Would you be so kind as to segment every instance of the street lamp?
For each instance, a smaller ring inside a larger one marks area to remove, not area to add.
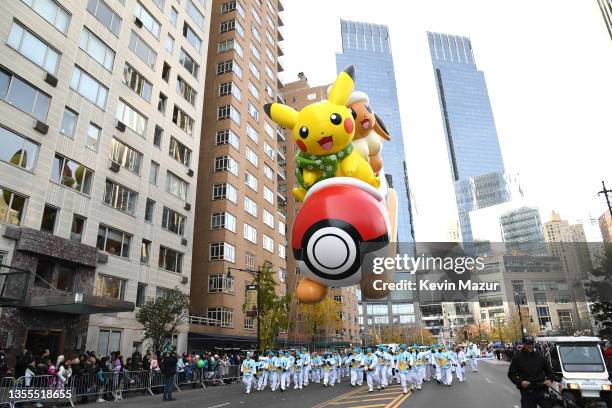
[[[519,293],[520,292],[516,291],[514,293],[513,291],[515,301],[517,304],[521,330],[521,337],[522,337],[526,334],[525,331],[523,324],[522,316],[521,305],[517,300]]]
[[[234,270],[235,271],[246,272],[250,274],[254,277],[257,294],[257,313],[256,317],[257,321],[257,329],[256,334],[257,340],[257,349],[258,353],[261,353],[261,340],[260,321],[261,311],[260,288],[260,279],[261,269],[259,266],[257,270],[252,269],[242,268],[228,267],[227,272],[227,277],[231,279],[231,271]]]

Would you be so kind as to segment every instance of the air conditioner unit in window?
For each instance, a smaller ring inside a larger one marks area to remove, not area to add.
[[[123,122],[119,121],[117,121],[116,128],[117,129],[122,132],[124,132],[126,128],[126,126]]]
[[[184,238],[181,240],[181,244],[184,246],[186,246],[188,244],[188,240]]]
[[[139,28],[142,28],[143,24],[141,20],[137,17],[135,17],[134,20],[135,25]]]
[[[180,281],[180,283],[184,284],[188,283],[189,280],[187,276],[181,276]]]
[[[116,173],[119,172],[120,168],[120,165],[117,163],[113,161],[110,161],[109,169],[112,171]]]
[[[49,126],[43,122],[39,120],[37,120],[35,124],[34,129],[43,134],[47,134],[49,129]]]
[[[187,174],[188,176],[192,177],[194,175],[194,171],[192,169],[188,169]]]
[[[49,73],[47,73],[45,78],[45,82],[46,82],[51,85],[51,86],[56,87],[58,83],[58,79],[56,77]]]
[[[185,203],[184,209],[188,211],[191,209],[191,204],[189,203]]]

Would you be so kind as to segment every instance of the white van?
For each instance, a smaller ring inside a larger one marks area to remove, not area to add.
[[[600,345],[601,341],[598,337],[581,336],[575,337],[565,336],[557,337],[538,337],[536,342],[549,361],[557,377],[553,384],[553,389],[563,396],[563,403],[565,407],[588,406],[599,403],[597,406],[612,408],[612,386],[602,353]]]

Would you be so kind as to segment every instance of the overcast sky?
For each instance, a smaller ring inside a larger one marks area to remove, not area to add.
[[[471,38],[477,65],[485,74],[506,168],[509,173],[518,174],[526,194],[525,203],[539,206],[545,222],[552,209],[571,221],[600,215],[605,207],[603,199],[596,194],[603,178],[612,186],[612,44],[595,0],[415,0],[403,1],[381,0],[284,0],[283,27],[285,56],[282,61],[286,71],[280,77],[285,82],[295,80],[298,72],[304,71],[312,86],[331,82],[335,76],[335,53],[341,51],[339,18],[389,25],[409,174],[416,212],[415,229],[419,240],[445,240],[448,223],[456,216],[442,125],[426,35],[427,30],[464,35]]]

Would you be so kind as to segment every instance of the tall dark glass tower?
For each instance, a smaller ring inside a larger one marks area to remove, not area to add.
[[[360,22],[341,20],[342,52],[335,55],[338,72],[351,63],[356,67],[356,90],[362,91],[368,94],[372,108],[381,117],[393,140],[384,143],[382,152],[385,174],[391,176],[393,187],[398,195],[398,242],[409,243],[414,242],[408,179],[406,169],[403,135],[400,118],[392,53],[389,34],[387,26]],[[415,309],[411,291],[393,291],[385,299],[366,301],[359,296],[359,320],[365,342],[371,343],[390,325],[415,324]],[[406,272],[397,272],[395,276],[396,280],[413,279],[413,275]]]
[[[457,202],[462,241],[469,244],[473,239],[469,215],[470,211],[488,207],[508,201],[510,197],[509,188],[484,75],[476,66],[470,40],[465,37],[427,32],[448,150],[448,157],[454,182]]]
[[[384,143],[382,153],[384,164],[385,174],[391,175],[393,186],[398,196],[398,242],[414,242],[414,236],[412,224],[408,182],[406,171],[403,137],[399,111],[393,60],[391,50],[388,26],[341,20],[342,52],[336,54],[336,65],[339,73],[346,65],[353,64],[356,68],[356,90],[362,91],[368,94],[370,100],[370,104],[383,121],[391,136],[392,140]]]

